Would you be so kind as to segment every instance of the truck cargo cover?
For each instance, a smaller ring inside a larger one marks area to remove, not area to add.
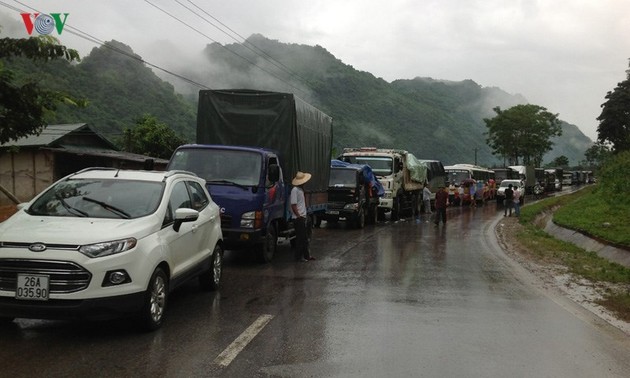
[[[310,172],[313,178],[304,186],[307,191],[326,191],[328,186],[330,160],[332,145],[332,118],[292,94],[251,90],[200,90],[197,122],[197,143],[257,147],[263,147],[277,151],[283,164],[285,179],[289,184],[297,171]]]
[[[420,183],[425,183],[427,180],[427,165],[423,162],[419,160],[412,154],[408,152],[407,157],[407,167],[409,171],[410,177],[411,180]]]

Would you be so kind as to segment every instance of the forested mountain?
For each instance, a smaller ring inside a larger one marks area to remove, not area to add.
[[[463,162],[487,165],[502,164],[501,159],[492,155],[485,142],[483,117],[494,117],[492,107],[499,106],[504,109],[528,101],[521,96],[509,94],[497,88],[483,87],[471,80],[451,82],[426,78],[388,82],[367,72],[359,71],[339,60],[322,47],[280,43],[254,34],[247,40],[251,45],[207,45],[199,61],[174,61],[169,69],[206,86],[216,89],[243,88],[292,92],[331,115],[334,120],[334,147],[338,153],[343,147],[371,146],[407,149],[420,158],[438,159],[447,164]],[[196,94],[200,87],[189,85],[172,76],[158,76],[141,62],[127,56],[134,54],[131,48],[113,40],[106,46],[95,48],[78,65],[59,62],[40,64],[19,60],[7,62],[7,68],[16,70],[21,78],[36,77],[45,84],[89,101],[90,105],[83,109],[61,106],[52,122],[87,122],[114,141],[124,127],[132,127],[135,119],[146,113],[153,115],[189,140],[194,141],[196,110]],[[563,123],[564,135],[556,140],[556,145],[545,161],[565,154],[574,165],[584,158],[583,154],[592,142],[574,126]],[[272,63],[262,57],[275,59]]]
[[[76,65],[61,60],[44,63],[23,59],[12,59],[5,63],[5,67],[12,70],[20,81],[35,80],[47,87],[64,92],[74,97],[87,99],[88,107],[80,108],[62,104],[54,116],[50,117],[49,123],[87,123],[93,126],[106,137],[115,142],[124,128],[131,128],[143,114],[151,114],[189,140],[193,142],[196,113],[195,105],[175,92],[173,86],[156,76],[152,70],[129,56],[135,56],[131,48],[121,43],[113,41],[107,43],[106,47],[95,48]]]
[[[359,71],[337,59],[322,47],[282,43],[254,34],[242,45],[236,44],[228,45],[210,44],[205,49],[200,63],[193,64],[194,69],[181,68],[184,75],[215,89],[232,88],[249,88],[293,92],[332,116],[334,120],[334,146],[338,152],[343,147],[371,146],[400,148],[410,150],[418,157],[441,160],[448,164],[463,162],[484,164],[490,166],[503,163],[500,157],[494,156],[486,144],[484,135],[486,127],[482,119],[496,116],[492,109],[497,106],[506,109],[517,104],[528,103],[521,95],[511,95],[498,88],[483,87],[471,80],[452,82],[427,78],[416,78],[412,80],[398,80],[390,83],[367,72]],[[547,154],[545,161],[550,161],[560,155],[567,156],[572,165],[584,159],[584,151],[593,143],[576,126],[563,122],[564,136],[554,139],[555,149]],[[187,92],[183,86],[180,91]]]

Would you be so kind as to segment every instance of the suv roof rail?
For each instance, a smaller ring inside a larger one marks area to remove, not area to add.
[[[190,175],[195,177],[199,177],[198,175],[193,172],[184,170],[170,170],[165,172],[165,178],[172,176],[176,174],[185,174]]]

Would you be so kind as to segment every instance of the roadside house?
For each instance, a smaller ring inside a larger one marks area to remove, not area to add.
[[[24,202],[28,201],[57,180],[69,174],[88,167],[110,167],[128,169],[147,169],[164,170],[168,161],[163,159],[151,158],[147,156],[120,151],[115,145],[99,134],[86,123],[74,124],[48,125],[40,135],[33,135],[0,145],[0,206],[14,205],[15,201]]]

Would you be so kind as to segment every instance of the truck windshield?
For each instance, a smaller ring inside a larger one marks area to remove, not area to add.
[[[368,165],[377,176],[387,176],[393,174],[393,159],[389,157],[373,156],[344,156],[342,160],[355,164],[363,164]]]
[[[261,155],[248,151],[228,150],[204,148],[194,149],[181,149],[176,152],[169,163],[169,170],[184,170],[193,172],[210,183],[227,184],[231,183],[244,186],[259,186],[261,175],[262,159]]]
[[[356,171],[351,169],[334,169],[334,168],[330,170],[329,187],[352,187],[352,188],[356,187]]]

